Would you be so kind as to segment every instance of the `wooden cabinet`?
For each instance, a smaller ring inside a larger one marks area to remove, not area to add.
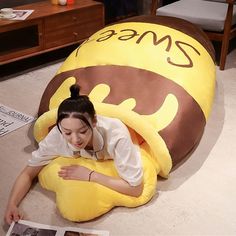
[[[103,4],[90,0],[76,0],[75,4],[66,6],[53,5],[48,1],[46,1],[25,5],[13,9],[33,9],[34,11],[28,18],[23,21],[5,20],[0,19],[0,64],[5,64],[14,61],[60,48],[82,42],[92,34],[104,26],[104,13]]]

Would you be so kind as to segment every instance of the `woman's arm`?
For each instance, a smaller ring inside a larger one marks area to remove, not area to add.
[[[29,190],[31,186],[33,180],[38,174],[42,168],[42,166],[32,167],[27,165],[17,178],[15,182],[11,191],[7,206],[5,213],[5,220],[9,225],[13,221],[18,221],[21,217],[22,219],[22,215],[19,210],[18,207],[19,204]]]
[[[129,183],[122,179],[117,177],[118,178],[107,176],[105,175],[91,170],[85,167],[77,165],[73,165],[69,166],[66,166],[62,167],[60,171],[59,170],[58,175],[64,179],[69,180],[75,179],[73,180],[89,181],[97,183],[107,187],[123,194],[130,195],[128,196],[138,197],[141,195],[143,188],[143,182],[139,185],[135,186],[131,186]]]
[[[93,171],[90,176],[90,180],[91,182],[95,182],[105,186],[121,193],[124,194],[135,197],[139,197],[142,193],[143,187],[143,183],[140,184],[136,186],[132,186],[127,182],[124,180],[120,178],[116,178],[104,175],[100,173]]]

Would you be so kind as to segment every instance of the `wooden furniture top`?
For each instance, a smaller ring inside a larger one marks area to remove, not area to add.
[[[78,9],[85,8],[98,5],[102,5],[103,4],[92,0],[75,0],[75,3],[70,5],[60,6],[62,5],[54,5],[48,0],[46,1],[38,2],[35,3],[18,6],[13,8],[15,10],[34,10],[34,12],[24,20],[18,20],[0,19],[0,27],[2,26],[6,26],[12,24],[18,23],[20,21],[24,21],[37,19],[60,13],[66,12],[72,10]]]

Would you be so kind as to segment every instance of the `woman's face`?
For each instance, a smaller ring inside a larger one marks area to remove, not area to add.
[[[91,128],[87,126],[84,122],[79,119],[70,117],[68,118],[64,118],[60,123],[62,134],[67,141],[76,148],[79,149],[83,149],[87,146],[92,147],[92,132]]]

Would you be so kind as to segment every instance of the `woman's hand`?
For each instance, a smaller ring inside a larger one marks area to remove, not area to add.
[[[19,210],[17,206],[8,206],[5,212],[5,219],[6,223],[10,225],[14,220],[16,222],[23,218],[23,215]]]
[[[61,167],[61,169],[58,173],[59,177],[61,177],[66,180],[74,180],[89,181],[89,175],[91,171],[91,170],[83,166],[77,165],[72,165],[70,166],[65,166]]]

